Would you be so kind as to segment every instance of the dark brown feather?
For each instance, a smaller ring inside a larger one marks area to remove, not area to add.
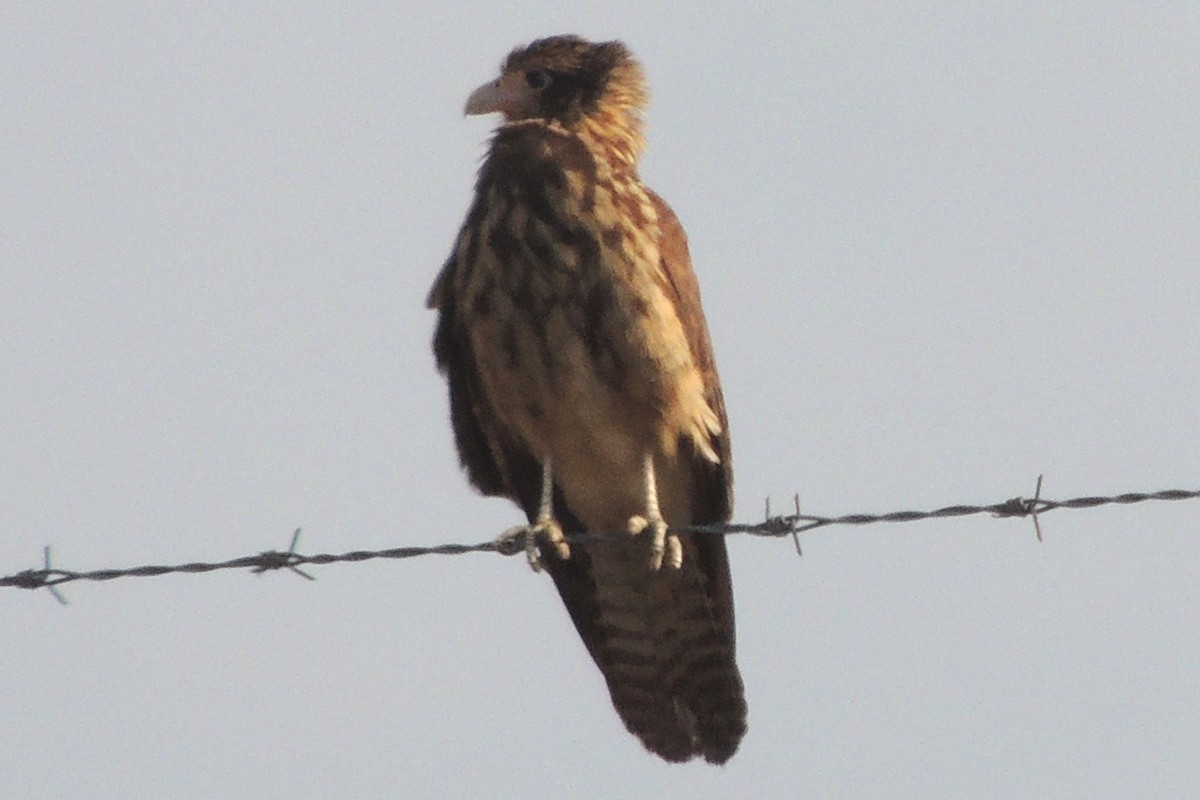
[[[732,471],[727,420],[685,234],[669,206],[639,182],[634,165],[642,144],[637,112],[644,100],[640,69],[618,42],[594,45],[573,37],[558,37],[513,52],[505,63],[505,76],[521,70],[548,70],[555,78],[535,102],[509,98],[508,116],[519,121],[499,128],[476,184],[476,195],[453,252],[431,291],[429,304],[440,312],[433,346],[439,367],[447,375],[456,444],[471,482],[484,493],[511,497],[533,522],[539,505],[542,452],[554,452],[554,515],[567,532],[619,528],[631,514],[645,511],[623,486],[638,484],[638,462],[618,448],[626,440],[655,455],[664,515],[675,525],[728,521],[732,509]],[[724,538],[682,533],[683,567],[650,570],[647,536],[575,543],[567,560],[543,547],[542,558],[584,643],[605,678],[614,705],[628,729],[652,751],[672,762],[698,757],[721,764],[735,752],[745,731],[746,708],[735,656],[732,590]],[[702,424],[687,416],[697,402],[715,422]],[[638,261],[642,252],[656,252],[657,264]]]

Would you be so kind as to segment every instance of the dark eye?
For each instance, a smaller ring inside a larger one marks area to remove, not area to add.
[[[532,89],[539,90],[545,87],[550,81],[550,77],[549,73],[543,70],[532,70],[526,73],[526,82]]]

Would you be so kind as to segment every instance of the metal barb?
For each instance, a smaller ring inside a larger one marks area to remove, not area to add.
[[[781,537],[787,535],[794,535],[796,528],[796,517],[771,514],[770,498],[766,497],[764,506],[765,516],[763,522],[752,525],[744,525],[734,524],[711,526],[683,526],[684,531],[690,528],[716,528],[715,532],[743,532],[758,535]]]
[[[1044,474],[1039,474],[1037,479],[1034,498],[1028,504],[1029,513],[1032,517],[1038,542],[1043,543],[1043,536],[1038,515],[1039,507],[1041,500],[1041,494]]]
[[[54,585],[47,583],[43,584],[59,603],[64,606],[69,605],[68,601],[62,593]],[[48,578],[53,570],[51,563],[51,547],[47,544],[44,548],[44,575]]]
[[[266,572],[285,568],[310,581],[316,581],[315,577],[298,568],[297,563],[307,563],[307,559],[296,552],[302,529],[297,527],[287,552],[273,551],[265,551],[259,554],[255,560],[256,564],[251,571],[255,574],[260,575]]]
[[[794,502],[795,514],[791,532],[795,547],[796,552],[799,557],[803,556],[798,534],[798,530],[795,523],[801,519],[801,508],[799,495],[797,491],[794,495]]]
[[[296,552],[301,536],[302,528],[297,527],[294,532],[293,537],[288,552],[290,560],[286,567],[294,573],[310,581],[316,581],[315,577],[298,568],[296,564],[302,557]]]

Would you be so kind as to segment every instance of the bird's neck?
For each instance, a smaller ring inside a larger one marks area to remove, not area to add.
[[[642,131],[643,125],[639,117],[625,109],[605,109],[585,116],[577,132],[584,143],[593,154],[600,157],[616,172],[636,173],[637,162],[645,148],[645,139]]]

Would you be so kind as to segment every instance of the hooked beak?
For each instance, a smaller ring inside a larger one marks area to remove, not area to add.
[[[496,112],[500,110],[500,105],[502,100],[499,88],[499,79],[477,87],[468,97],[464,110],[464,115],[477,115]]]
[[[482,85],[473,91],[468,98],[464,110],[465,115],[476,115],[501,112],[508,120],[518,118],[531,99],[520,74],[514,72]]]

